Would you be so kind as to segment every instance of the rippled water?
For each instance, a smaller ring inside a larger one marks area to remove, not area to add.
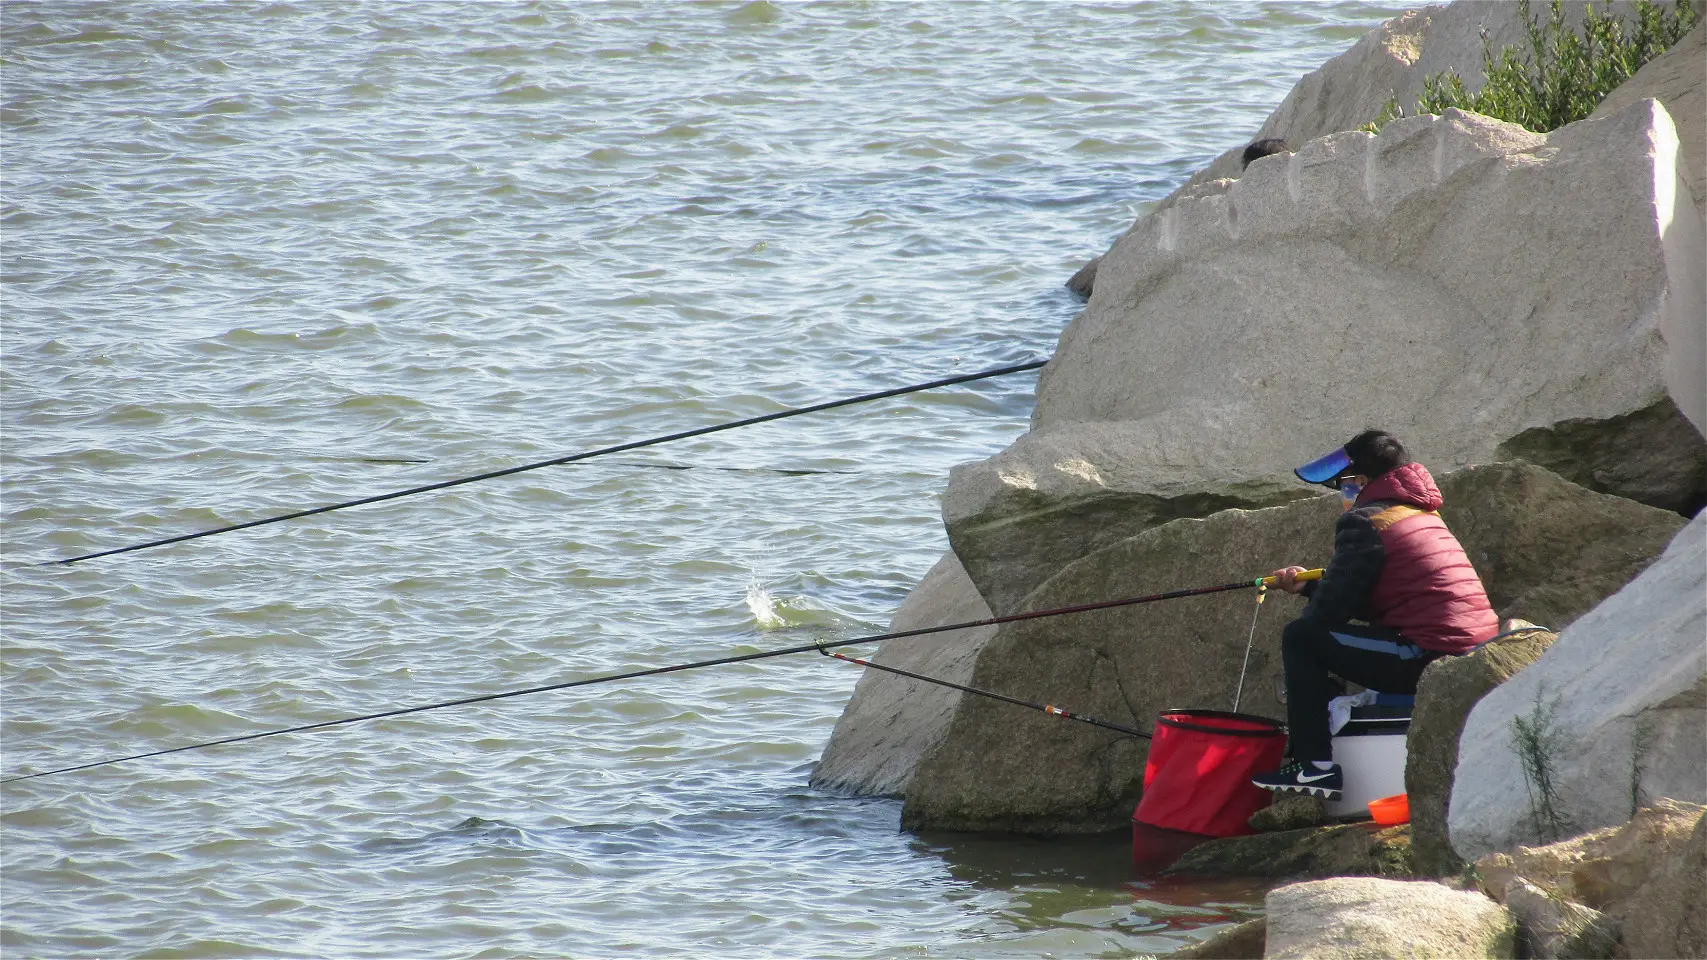
[[[1194,168],[1256,126],[1294,80],[1393,10],[1376,4],[992,5],[6,3],[3,18],[3,631],[4,774],[425,702],[875,631],[945,546],[936,499],[951,464],[990,455],[1025,428],[1032,378],[1007,378],[75,566],[34,563],[1044,355],[1078,305],[1060,282]],[[1135,882],[1120,837],[1055,840],[902,835],[896,803],[810,791],[807,778],[857,673],[803,656],[493,703],[9,784],[0,795],[0,946],[7,955],[294,956],[1105,956],[1164,950],[1253,907],[1253,890]]]

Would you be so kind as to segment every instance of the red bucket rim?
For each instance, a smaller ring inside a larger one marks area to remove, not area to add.
[[[1228,711],[1201,709],[1170,709],[1160,712],[1156,725],[1178,729],[1233,736],[1256,737],[1267,737],[1285,734],[1285,724],[1267,717]],[[1230,720],[1250,724],[1258,729],[1242,729],[1189,722],[1194,719]]]

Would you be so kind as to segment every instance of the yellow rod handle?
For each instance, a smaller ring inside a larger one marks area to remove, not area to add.
[[[1298,582],[1320,580],[1324,573],[1324,569],[1320,568],[1315,568],[1302,571],[1295,578]],[[1260,578],[1260,583],[1264,586],[1272,586],[1277,582],[1277,578],[1273,576]]]

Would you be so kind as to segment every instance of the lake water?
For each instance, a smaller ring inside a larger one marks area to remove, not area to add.
[[[1251,133],[1294,81],[1396,9],[1386,4],[783,4],[7,3],[3,11],[3,144],[3,628],[0,742],[5,776],[358,713],[878,631],[946,545],[937,500],[951,465],[991,455],[1026,428],[1034,374],[1004,378],[72,566],[37,563],[849,395],[1044,357],[1079,304],[1061,282],[1202,162]],[[0,793],[0,948],[9,956],[1105,957],[1164,951],[1260,908],[1260,889],[1135,881],[1122,836],[1060,840],[902,834],[896,801],[830,796],[806,783],[858,670],[805,655],[491,703],[10,783]]]

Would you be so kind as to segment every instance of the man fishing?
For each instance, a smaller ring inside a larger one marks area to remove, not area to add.
[[[1339,490],[1344,512],[1336,524],[1334,553],[1320,581],[1298,582],[1303,567],[1291,566],[1274,572],[1276,588],[1310,598],[1301,616],[1284,628],[1282,646],[1291,757],[1279,770],[1253,778],[1254,785],[1272,791],[1309,793],[1333,801],[1342,796],[1342,769],[1332,761],[1328,703],[1338,691],[1329,674],[1380,692],[1413,694],[1424,666],[1442,656],[1466,654],[1498,633],[1498,621],[1481,582],[1460,544],[1436,512],[1444,500],[1425,466],[1412,461],[1398,439],[1384,431],[1368,430],[1351,439],[1341,448],[1295,470],[1300,479]]]

